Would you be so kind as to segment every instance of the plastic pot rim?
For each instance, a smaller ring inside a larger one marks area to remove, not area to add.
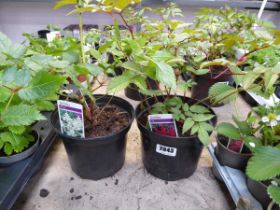
[[[52,128],[58,135],[62,137],[66,137],[66,139],[71,139],[72,141],[76,141],[77,143],[84,142],[82,143],[89,142],[93,142],[91,141],[98,142],[102,142],[106,143],[107,139],[112,138],[110,137],[121,135],[122,133],[126,133],[130,128],[134,119],[135,114],[134,113],[134,109],[132,105],[127,101],[117,96],[104,94],[94,94],[95,97],[102,96],[104,99],[104,97],[108,97],[119,100],[126,103],[129,108],[129,110],[127,109],[124,110],[128,112],[129,118],[128,125],[122,129],[115,133],[110,134],[110,135],[95,137],[88,137],[84,138],[76,137],[69,136],[62,133],[61,130],[56,127],[53,122],[54,121],[53,116],[57,114],[58,112],[57,108],[52,114],[51,121],[51,123],[50,123]],[[98,104],[98,99],[96,99],[96,103]],[[122,108],[124,107],[119,107]]]
[[[217,143],[222,147],[224,147],[222,148],[228,151],[228,152],[234,154],[246,157],[251,157],[252,155],[252,153],[240,153],[230,150],[222,144],[220,140],[220,136],[218,135],[216,139],[217,139]],[[227,138],[226,136],[227,140],[230,140]]]

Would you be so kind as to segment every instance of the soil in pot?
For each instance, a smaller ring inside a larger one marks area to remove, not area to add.
[[[244,146],[241,152],[240,153],[238,152],[233,151],[228,148],[227,147],[229,139],[223,136],[218,135],[217,138],[217,146],[215,149],[215,153],[218,159],[220,164],[226,166],[244,171],[247,165],[248,160],[249,160],[252,155],[251,152],[248,147]]]
[[[127,133],[131,126],[134,115],[133,107],[126,101],[118,97],[105,95],[95,95],[98,108],[94,110],[95,118],[96,122],[94,121],[91,123],[86,122],[86,138],[77,138],[61,134],[57,111],[52,114],[51,123],[55,131],[62,139],[67,152],[70,164],[73,171],[82,178],[96,180],[110,176],[114,174],[122,168],[125,158]]]
[[[17,162],[25,159],[32,155],[36,150],[38,147],[40,143],[40,141],[39,134],[35,131],[33,131],[32,134],[34,137],[34,141],[29,143],[29,146],[25,150],[20,153],[14,153],[8,156],[1,150],[0,151],[0,167],[8,166]]]
[[[208,93],[211,86],[215,84],[220,82],[221,83],[233,84],[233,80],[231,76],[229,71],[225,70],[229,68],[225,66],[211,66],[210,68],[210,72],[204,75],[195,75],[193,76],[193,80],[197,83],[192,89],[192,93],[191,97],[198,100],[202,100],[208,97]],[[212,105],[210,101],[208,100],[202,101],[208,105],[211,105],[217,107],[217,106],[221,106],[223,104]]]
[[[194,173],[197,167],[198,163],[203,147],[203,145],[200,141],[197,136],[186,136],[176,137],[166,136],[155,133],[151,131],[147,127],[147,114],[151,106],[158,101],[162,101],[165,99],[161,96],[156,98],[150,98],[144,101],[137,106],[136,111],[137,123],[141,134],[142,146],[142,159],[145,167],[148,172],[158,178],[169,181],[173,181],[189,177]],[[191,105],[197,102],[196,100],[189,98],[185,97],[181,97],[183,101]],[[215,124],[216,117],[212,122]],[[215,113],[212,111],[213,115]]]
[[[141,101],[145,99],[146,98],[145,95],[144,95],[140,92],[139,91],[138,87],[136,85],[132,84],[131,85],[126,88],[125,87],[124,93],[125,91],[125,96],[133,100],[137,101]],[[152,90],[157,90],[159,89],[158,85],[156,81],[149,78],[146,81],[148,88]]]

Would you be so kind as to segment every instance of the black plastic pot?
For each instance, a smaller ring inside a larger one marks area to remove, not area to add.
[[[96,180],[110,176],[116,173],[124,165],[126,147],[127,133],[131,126],[134,116],[134,110],[130,103],[120,98],[115,96],[103,95],[94,95],[97,99],[97,105],[101,106],[107,104],[110,100],[110,104],[115,105],[127,111],[129,115],[129,122],[128,126],[120,131],[109,136],[100,137],[96,138],[77,138],[68,136],[61,133],[59,124],[58,119],[58,115],[57,111],[52,115],[51,119],[51,123],[56,133],[62,138],[65,148],[67,152],[71,167],[74,172],[82,178]]]
[[[234,82],[231,76],[226,74],[221,75],[221,76],[216,79],[214,79],[215,77],[219,75],[219,73],[218,73],[212,72],[214,73],[210,73],[203,75],[195,75],[193,76],[193,80],[197,83],[194,87],[193,85],[191,97],[195,99],[200,100],[204,99],[208,97],[208,93],[211,86],[217,83],[227,83],[231,85],[234,83]],[[206,105],[210,105],[214,106],[211,103],[209,100],[205,100],[204,103],[208,104]],[[216,104],[218,105],[214,105],[215,107],[223,105],[224,104]]]
[[[29,148],[20,153],[9,156],[0,156],[0,167],[5,167],[20,161],[25,159],[32,155],[36,150],[39,146],[40,142],[40,139],[37,131],[33,131],[33,133],[32,133],[35,138],[35,142],[31,144]]]
[[[125,91],[125,96],[133,100],[137,101],[141,101],[145,99],[145,95],[144,95],[141,93],[139,91],[137,86],[133,84],[129,85],[126,89],[125,87],[124,93]],[[148,78],[146,81],[147,85],[148,85],[149,89],[153,90],[157,90],[158,89],[158,85],[157,85],[156,81]]]
[[[228,138],[222,136],[218,136],[217,139],[217,146],[215,149],[215,153],[221,165],[226,166],[244,171],[247,165],[248,160],[249,160],[252,155],[249,149],[244,144],[244,146],[241,153],[236,152],[231,150],[227,148]]]
[[[144,125],[142,123],[140,119],[156,101],[155,98],[150,98],[138,105],[136,109],[137,124],[141,134],[142,146],[142,157],[144,165],[147,171],[151,174],[161,179],[169,181],[173,181],[189,177],[194,173],[197,167],[198,163],[203,147],[203,145],[200,141],[197,136],[179,137],[174,137],[166,136],[155,133],[151,131]],[[185,102],[189,104],[193,104],[198,101],[193,99],[185,97],[181,97]],[[164,100],[163,95],[156,98],[160,101]],[[216,122],[216,118],[212,121],[214,125]],[[214,115],[215,113],[211,110]]]
[[[38,33],[39,38],[46,39],[47,39],[47,34],[51,32],[48,30],[40,30],[36,33]]]
[[[257,181],[255,181],[247,177],[247,186],[250,192],[262,205],[264,209],[267,209],[268,206],[271,201],[271,200],[267,192],[267,187],[264,183]]]

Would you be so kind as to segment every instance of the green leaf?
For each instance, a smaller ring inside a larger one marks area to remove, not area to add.
[[[201,122],[200,121],[199,126],[207,131],[209,131],[209,132],[214,130],[214,127],[210,124],[205,122]]]
[[[194,121],[199,122],[207,121],[213,118],[215,116],[211,114],[193,114],[192,118],[193,118]]]
[[[267,147],[260,147],[256,149],[253,156],[249,161],[246,170],[246,174],[251,178],[258,181],[262,181],[271,179],[279,175],[280,175],[280,149],[274,148],[270,146],[265,146]]]
[[[2,103],[7,101],[10,97],[12,93],[11,90],[5,87],[0,87],[0,102]]]
[[[9,126],[9,129],[12,133],[20,135],[21,134],[25,132],[26,128],[25,126]]]
[[[40,111],[53,111],[55,108],[54,104],[52,102],[48,101],[37,101],[35,104],[36,108]]]
[[[183,107],[182,107],[184,112],[188,112],[189,110],[189,105],[186,103],[184,103]]]
[[[190,107],[190,111],[194,112],[195,113],[200,113],[198,114],[202,113],[200,114],[209,113],[210,113],[210,110],[203,106],[199,105],[193,105]]]
[[[190,118],[188,118],[184,121],[182,133],[184,134],[185,133],[190,130],[190,129],[194,124],[195,122]]]
[[[12,83],[14,82],[16,77],[17,69],[16,67],[11,67],[4,71],[3,76],[2,75],[3,84],[7,84],[7,85]]]
[[[30,101],[30,100],[34,100],[43,99],[51,95],[52,95],[58,91],[65,80],[65,78],[66,77],[57,75],[51,74],[47,72],[39,71],[34,77],[32,81],[28,86],[22,89],[18,92],[19,97],[23,100]]]
[[[268,193],[270,197],[273,201],[279,205],[280,205],[280,188],[279,186],[271,185],[270,185],[267,190]]]
[[[13,149],[11,144],[9,143],[5,143],[4,147],[4,151],[6,155],[11,155],[13,153]]]
[[[114,93],[124,89],[125,88],[130,84],[132,79],[134,75],[133,75],[128,71],[127,71],[122,74],[122,75],[115,77],[110,81],[107,89],[109,93]]]
[[[229,123],[220,123],[217,128],[217,132],[222,135],[231,139],[236,140],[240,140],[241,137],[239,129],[237,128],[233,125]]]
[[[77,2],[77,0],[60,0],[60,2],[59,0],[53,8],[55,10],[56,10],[62,7],[69,5],[76,4]]]
[[[30,125],[35,122],[40,120],[44,120],[45,118],[44,116],[40,114],[40,113],[35,107],[28,105],[21,104],[19,105],[10,106],[7,110],[7,111],[1,113],[1,119],[3,123],[7,126],[15,126],[26,125]]]
[[[175,74],[172,67],[169,65],[165,63],[161,62],[155,62],[156,66],[156,75],[157,79],[161,82],[166,86],[170,88],[175,89],[176,87],[176,79]]]
[[[228,103],[234,100],[238,97],[238,91],[234,88],[223,83],[215,83],[209,90],[209,96],[211,97],[211,101],[218,104],[224,103]]]
[[[198,132],[198,137],[202,143],[206,146],[208,145],[209,141],[209,136],[207,131],[201,127],[199,127]]]
[[[191,135],[193,135],[198,132],[199,126],[199,124],[195,124],[192,128],[191,131]]]

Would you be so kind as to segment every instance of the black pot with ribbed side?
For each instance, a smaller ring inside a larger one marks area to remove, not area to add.
[[[0,156],[0,167],[6,167],[18,162],[27,158],[31,156],[36,150],[39,147],[40,143],[40,138],[38,132],[34,130],[32,133],[32,134],[34,138],[34,142],[31,142],[28,148],[23,151],[19,153],[8,156]]]
[[[60,127],[58,117],[58,111],[54,112],[51,118],[51,123],[55,131],[58,135],[63,141],[69,160],[72,170],[78,175],[82,178],[87,179],[98,180],[106,177],[111,176],[121,169],[124,163],[125,157],[127,137],[127,133],[131,126],[134,116],[134,110],[131,104],[125,100],[115,96],[103,95],[95,95],[97,100],[96,102],[98,106],[103,106],[109,104],[117,106],[128,112],[129,118],[129,122],[127,126],[118,132],[107,136],[92,138],[77,138],[65,135],[60,131]]]
[[[210,87],[217,83],[223,83],[231,85],[233,85],[234,81],[230,75],[226,74],[221,74],[219,77],[219,75],[222,71],[223,70],[216,71],[218,72],[213,71],[204,75],[194,75],[193,78],[194,82],[196,82],[196,85],[193,86],[192,89],[191,97],[198,100],[202,100],[208,97],[208,95]],[[203,102],[214,107],[222,106],[223,104],[212,105],[210,101],[208,100],[206,100]]]
[[[260,202],[264,209],[267,209],[268,206],[271,201],[271,200],[267,192],[267,186],[263,183],[262,182],[253,180],[248,177],[247,178],[247,186],[251,194]]]
[[[124,93],[125,91],[125,96],[133,100],[137,101],[141,101],[145,99],[145,95],[142,94],[139,90],[137,86],[133,84],[132,84],[125,88]],[[149,78],[146,81],[148,88],[152,90],[157,90],[159,89],[158,85],[156,81]]]
[[[187,178],[193,174],[196,170],[198,163],[203,148],[203,144],[200,141],[197,136],[177,137],[166,136],[155,133],[151,131],[147,128],[146,124],[143,120],[143,116],[147,115],[147,113],[153,104],[159,101],[164,101],[164,96],[158,96],[157,100],[154,98],[150,98],[142,102],[137,106],[136,111],[137,124],[141,134],[142,146],[142,159],[145,167],[148,172],[158,178],[169,181],[173,181],[185,178]],[[183,101],[191,105],[197,102],[196,100],[190,98],[184,97],[180,97]],[[211,123],[216,124],[216,116]],[[215,114],[212,110],[210,111]]]
[[[242,149],[241,153],[236,152],[231,150],[227,148],[228,140],[226,137],[218,135],[217,138],[217,145],[215,149],[215,154],[217,157],[221,165],[226,166],[244,171],[247,165],[248,160],[249,160],[252,155],[252,154],[249,149],[244,145],[243,149]]]

